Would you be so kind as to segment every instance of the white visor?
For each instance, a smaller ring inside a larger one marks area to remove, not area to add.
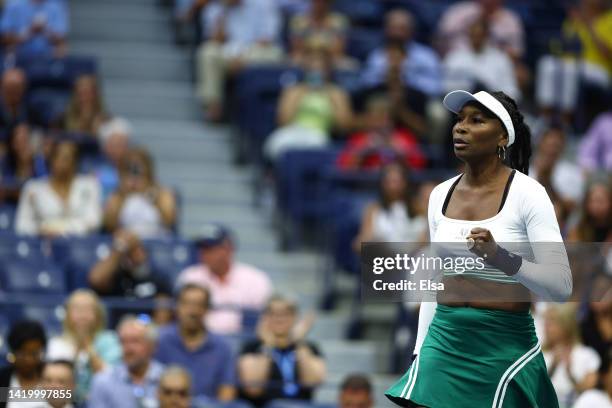
[[[515,140],[515,131],[509,114],[502,104],[494,97],[485,91],[480,91],[474,94],[468,92],[463,90],[456,90],[450,92],[444,97],[443,102],[444,106],[453,113],[458,113],[467,102],[474,101],[478,102],[495,114],[501,121],[505,128],[508,134],[508,146],[512,145]]]

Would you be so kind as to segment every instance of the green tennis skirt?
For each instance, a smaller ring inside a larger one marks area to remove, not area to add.
[[[403,377],[386,391],[386,396],[398,405],[408,407],[421,406],[431,408],[558,408],[558,403],[554,388],[551,383],[535,330],[530,312],[511,312],[463,307],[450,307],[439,304],[419,354]]]

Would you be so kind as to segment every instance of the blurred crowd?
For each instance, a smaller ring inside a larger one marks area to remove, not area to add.
[[[530,175],[544,185],[552,198],[563,235],[571,243],[599,243],[606,249],[612,241],[612,9],[608,0],[544,1],[481,0],[424,2],[408,0],[169,0],[178,46],[190,45],[194,56],[195,89],[206,122],[227,122],[248,132],[263,128],[263,137],[250,139],[246,153],[257,169],[257,195],[270,195],[287,223],[278,229],[281,237],[289,224],[316,225],[331,236],[320,249],[333,258],[334,267],[357,276],[361,242],[427,242],[427,197],[437,182],[461,169],[450,149],[451,116],[442,108],[441,97],[451,89],[503,91],[518,102],[531,126],[534,140]],[[311,401],[315,389],[326,381],[326,361],[321,349],[307,337],[314,320],[292,298],[276,293],[267,272],[237,260],[235,233],[222,224],[203,224],[197,237],[178,236],[182,192],[160,182],[150,152],[134,142],[135,126],[105,104],[95,67],[70,69],[69,4],[66,0],[4,0],[0,20],[2,67],[0,82],[0,208],[9,219],[2,227],[3,242],[49,243],[51,249],[34,262],[18,248],[0,251],[2,266],[0,293],[7,294],[23,283],[9,281],[44,263],[72,273],[59,248],[93,240],[108,244],[92,252],[74,284],[61,288],[65,317],[58,331],[30,319],[7,318],[6,367],[0,371],[0,387],[70,389],[73,396],[26,406],[156,407],[212,406],[217,403],[274,407],[279,400]],[[588,294],[578,293],[569,305],[535,305],[534,313],[550,374],[563,407],[612,407],[612,301],[609,297],[612,270],[601,265],[589,273]],[[303,179],[290,178],[301,157],[316,157],[303,174],[326,171],[323,184],[349,182],[332,203],[304,208],[321,198],[306,188],[296,191]],[[416,310],[401,305],[393,344],[396,370],[404,368],[413,339]],[[373,407],[372,385],[365,375],[351,375],[340,385],[339,407]],[[190,241],[182,263],[162,268],[153,248],[182,240]],[[265,69],[275,73],[272,87],[253,99],[245,87]],[[106,308],[112,299],[145,301]],[[55,77],[58,64],[66,64],[66,76]],[[271,106],[267,115],[259,116],[261,106]]]

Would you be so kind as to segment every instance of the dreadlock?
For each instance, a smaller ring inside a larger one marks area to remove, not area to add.
[[[524,121],[524,118],[515,101],[503,92],[497,91],[490,94],[497,99],[504,107],[510,116],[515,132],[515,141],[508,149],[504,163],[510,167],[519,171],[527,175],[529,168],[529,161],[532,153],[531,146],[531,133],[530,129]]]

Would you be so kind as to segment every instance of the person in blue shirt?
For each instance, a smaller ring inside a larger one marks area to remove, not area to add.
[[[437,97],[442,91],[442,71],[440,61],[436,53],[429,47],[413,40],[414,20],[411,14],[403,10],[392,10],[386,15],[385,32],[385,42],[400,42],[404,44],[406,51],[402,65],[402,78],[407,85],[431,97]],[[368,57],[365,67],[362,73],[362,84],[366,87],[376,87],[384,82],[388,71],[389,60],[384,45],[372,51]]]
[[[176,298],[176,307],[177,323],[164,327],[160,331],[158,344],[155,357],[159,361],[165,364],[176,364],[185,367],[190,373],[193,380],[192,389],[193,395],[197,397],[205,397],[222,401],[229,401],[234,399],[236,395],[235,381],[235,359],[229,344],[220,336],[207,331],[203,321],[210,304],[210,293],[207,288],[193,284],[185,284],[179,291]]]
[[[65,55],[66,36],[68,32],[68,17],[65,5],[57,0],[24,0],[20,1],[11,1],[7,3],[0,22],[0,31],[3,43],[8,50],[14,51],[20,56],[61,56]]]
[[[133,316],[126,316],[119,324],[117,329],[122,348],[123,360],[121,364],[108,368],[93,377],[87,408],[104,408],[111,407],[132,408],[155,407],[157,403],[157,388],[164,369],[163,365],[152,359],[155,341],[155,331],[151,325]]]

